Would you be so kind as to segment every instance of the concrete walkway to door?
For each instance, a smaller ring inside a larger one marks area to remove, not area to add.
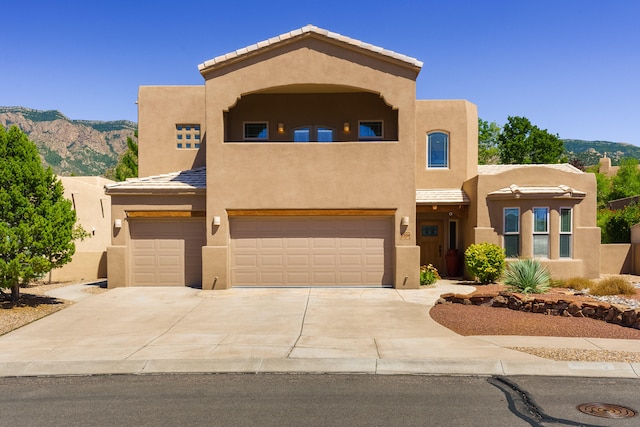
[[[413,290],[358,288],[335,289],[319,288],[238,288],[222,291],[204,291],[188,288],[119,288],[86,298],[57,313],[0,337],[0,376],[183,372],[335,372],[465,374],[496,375],[535,374],[638,377],[640,367],[632,364],[601,364],[553,362],[507,348],[509,340],[497,342],[489,337],[462,337],[436,323],[428,313],[440,294],[447,292],[468,292],[473,288],[441,280],[436,288]],[[527,337],[529,346],[535,346],[538,338]]]

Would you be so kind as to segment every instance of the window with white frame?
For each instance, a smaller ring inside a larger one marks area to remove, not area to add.
[[[269,136],[268,127],[268,122],[245,122],[243,132],[244,140],[249,141],[264,141],[268,140],[268,134]]]
[[[549,258],[549,208],[545,207],[533,207],[533,257],[540,257]]]
[[[449,138],[447,134],[442,132],[433,132],[428,134],[427,139],[427,168],[449,168],[448,159],[448,152]]]
[[[176,149],[196,149],[200,148],[200,124],[176,124]]]
[[[372,120],[368,121],[359,121],[358,132],[359,130],[359,141],[369,141],[382,140],[384,135],[383,130],[383,121],[375,121]]]
[[[572,208],[560,208],[560,247],[559,254],[560,258],[572,258]]]
[[[505,253],[508,258],[517,258],[520,253],[520,212],[519,208],[504,208],[504,230],[503,237]]]

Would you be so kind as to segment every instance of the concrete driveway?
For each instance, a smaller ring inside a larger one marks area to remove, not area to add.
[[[440,294],[447,292],[469,292],[472,287],[441,281],[436,288],[413,290],[379,289],[368,288],[334,289],[311,288],[259,289],[236,288],[223,291],[204,291],[188,288],[119,288],[86,298],[59,312],[0,337],[0,375],[32,375],[135,372],[230,371],[379,372],[489,373],[505,374],[505,362],[525,367],[544,359],[505,348],[483,337],[462,337],[434,322],[428,313]]]

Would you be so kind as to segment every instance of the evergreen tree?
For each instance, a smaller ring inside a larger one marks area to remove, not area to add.
[[[50,168],[44,169],[34,143],[18,127],[12,126],[8,131],[0,125],[0,289],[11,289],[11,300],[16,303],[19,298],[19,289],[30,281],[69,261],[75,250],[73,236],[76,217],[70,202],[63,197],[63,187]]]
[[[127,149],[119,159],[118,163],[114,168],[109,170],[105,173],[105,177],[117,181],[124,181],[128,178],[138,177],[138,145],[137,140],[138,134],[135,130],[134,135],[135,140],[129,136],[127,139]]]

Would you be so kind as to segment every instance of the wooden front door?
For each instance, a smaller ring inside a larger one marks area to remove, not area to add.
[[[425,265],[432,264],[439,271],[441,275],[445,275],[444,267],[444,230],[443,221],[431,220],[423,220],[418,223],[417,235],[420,248],[420,261],[421,265]]]

